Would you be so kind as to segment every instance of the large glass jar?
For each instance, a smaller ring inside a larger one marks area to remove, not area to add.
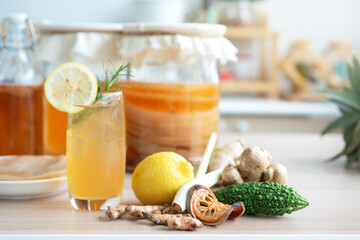
[[[135,167],[137,163],[150,154],[163,151],[173,151],[183,156],[194,164],[200,160],[211,133],[218,131],[219,113],[218,108],[219,94],[219,82],[215,60],[199,57],[192,62],[182,66],[175,62],[170,61],[164,64],[150,59],[145,60],[143,65],[139,68],[133,68],[134,79],[125,82],[132,87],[124,89],[126,118],[127,154],[127,168],[131,170]]]
[[[216,50],[221,52],[221,48],[228,47],[230,52],[234,49],[222,36],[226,28],[220,25],[213,25],[208,29],[209,25],[189,25],[183,24],[177,28],[151,25],[144,25],[139,28],[125,29],[126,36],[123,37],[123,47],[128,50],[123,52],[124,62],[131,62],[131,73],[133,77],[124,82],[131,88],[124,88],[127,147],[127,170],[133,170],[138,163],[147,156],[156,152],[167,151],[175,152],[183,156],[196,167],[200,161],[211,133],[218,131],[219,118],[218,103],[220,95],[219,88],[219,79],[217,69],[217,61],[223,57],[216,56]],[[135,47],[131,44],[126,43],[140,43]]]
[[[3,46],[0,53],[0,155],[40,154],[42,154],[42,114],[43,100],[42,79],[33,62],[32,53],[36,38],[33,23],[27,19],[26,14],[11,14],[8,18],[4,19],[2,26],[7,26],[6,36],[3,40]],[[28,26],[29,26],[32,33],[32,40],[28,35]]]
[[[236,61],[236,48],[223,36],[227,28],[223,25],[201,24],[181,24],[173,25],[138,23],[128,23],[126,24],[77,24],[65,26],[37,25],[43,34],[36,60],[49,64],[59,63],[67,61],[75,61],[86,64],[93,71],[99,68],[110,59],[114,66],[130,63],[131,75],[130,79],[122,79],[132,88],[123,88],[124,95],[127,147],[127,170],[132,170],[144,158],[153,153],[161,151],[173,151],[182,155],[196,166],[201,158],[210,134],[218,130],[219,114],[218,110],[219,92],[219,82],[217,70],[217,62]],[[49,131],[45,136],[56,135]],[[96,72],[100,79],[104,76],[100,73]],[[113,70],[112,65],[108,64],[107,68]],[[52,143],[48,138],[46,144]],[[61,120],[60,116],[55,120]]]

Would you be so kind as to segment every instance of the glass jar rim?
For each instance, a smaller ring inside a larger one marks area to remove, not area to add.
[[[120,89],[120,90],[113,92],[107,92],[97,93],[102,96],[105,95],[103,96],[110,95],[108,96],[115,95],[123,95],[123,90]]]
[[[112,92],[98,93],[97,97],[98,96],[100,96],[99,100],[98,97],[91,105],[91,106],[95,106],[98,102],[100,102],[104,104],[111,104],[114,102],[110,100],[121,98],[120,99],[120,100],[123,99],[123,94],[122,90],[118,90],[120,91]]]
[[[149,35],[156,34],[175,35],[179,34],[197,37],[223,37],[226,31],[226,26],[221,24],[197,23],[176,23],[172,24],[154,23],[135,22],[121,23],[64,23],[42,22],[37,22],[37,26],[40,31],[45,34],[52,33],[86,32],[102,32],[119,33],[127,35],[138,34],[145,34]]]
[[[124,100],[123,99],[123,94],[122,90],[118,90],[120,91],[112,92],[98,93],[98,95],[102,96],[98,99],[97,99],[92,103],[88,105],[82,105],[74,104],[73,106],[77,107],[86,108],[95,108],[100,107],[109,106],[112,104],[114,104],[114,101],[110,102],[105,102],[120,97],[120,101]]]

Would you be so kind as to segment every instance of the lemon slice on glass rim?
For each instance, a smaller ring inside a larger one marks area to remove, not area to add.
[[[51,72],[45,82],[44,87],[45,96],[50,104],[59,111],[71,113],[75,113],[81,111],[83,108],[78,105],[91,105],[95,100],[97,95],[98,85],[97,81],[90,69],[81,64],[73,62],[68,62],[60,65]]]

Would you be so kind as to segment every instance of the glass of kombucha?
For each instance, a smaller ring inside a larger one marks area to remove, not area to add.
[[[55,155],[66,154],[66,141],[67,119],[67,113],[58,110],[53,107],[45,98],[45,101],[43,113],[44,117],[43,134],[43,140],[44,144],[43,146],[44,154],[49,155]],[[49,63],[45,62],[42,66],[43,78],[47,78],[50,73],[60,64],[59,62]],[[102,69],[97,66],[91,65],[91,69],[97,70],[96,75],[101,75]],[[76,61],[82,63],[82,61]]]
[[[102,98],[90,106],[82,106],[84,109],[78,113],[68,114],[68,122],[66,134],[67,138],[67,167],[68,187],[70,198],[70,202],[75,209],[91,211],[107,209],[107,206],[115,206],[120,203],[122,196],[125,174],[125,130],[122,92],[102,93]]]

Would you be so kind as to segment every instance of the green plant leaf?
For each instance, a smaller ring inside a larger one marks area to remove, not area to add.
[[[347,147],[345,152],[343,153],[347,155],[354,153],[352,152],[356,152],[358,146],[357,142],[356,144],[355,141],[352,141],[348,147]]]
[[[355,123],[358,119],[358,117],[356,113],[350,112],[349,113],[345,113],[345,114],[329,124],[321,133],[321,135],[323,135],[332,131],[338,128],[343,128],[343,129]]]
[[[355,109],[356,108],[350,107],[350,106],[337,101],[332,99],[328,100],[328,101],[336,105],[343,114],[349,112],[355,112],[353,111],[357,112],[355,111],[360,112]]]
[[[360,170],[360,146],[359,144],[357,151],[357,155],[358,167]]]
[[[359,147],[356,143],[355,146],[353,141],[350,141],[345,143],[345,147],[337,154],[326,161],[326,162],[330,162],[335,160],[344,155],[348,156],[355,153],[358,154],[357,151],[360,151],[360,145]],[[352,135],[350,133],[352,132],[349,130],[348,129],[347,138],[351,139]]]
[[[335,160],[344,155],[347,157],[346,166],[348,168],[352,167],[356,164],[360,170],[360,64],[358,60],[354,58],[351,65],[348,65],[348,74],[351,85],[350,86],[346,86],[340,91],[328,89],[316,91],[316,92],[327,96],[329,101],[335,104],[339,109],[342,114],[343,115],[331,123],[323,130],[322,134],[325,134],[334,130],[334,129],[341,128],[343,133],[343,138],[345,142],[345,145],[342,151],[328,160],[328,162]]]
[[[356,151],[352,152],[352,153],[347,155],[346,169],[347,168],[351,168],[352,165],[356,162],[357,162],[358,158],[358,155]]]
[[[353,127],[354,126],[350,125],[344,128],[343,129],[343,138],[345,142],[346,146],[347,149],[351,144],[353,139]]]
[[[357,94],[360,95],[360,66],[358,61],[354,56],[353,61],[353,65],[351,66],[348,65],[348,69],[349,77],[353,91]]]
[[[354,134],[355,124],[344,129],[344,133],[345,147],[344,155],[348,155],[347,156],[357,151],[358,145],[354,139]]]
[[[131,86],[122,84],[114,84],[113,83],[112,88],[116,88],[121,87],[131,88]]]
[[[349,106],[359,111],[360,111],[360,96],[359,96],[355,93],[352,91],[341,91],[329,89],[325,89],[316,91],[316,92],[323,94],[327,96],[331,99]]]
[[[343,155],[345,154],[346,149],[345,147],[342,151],[337,154],[326,161],[327,162],[331,162],[337,159]]]
[[[354,132],[354,141],[357,143],[355,144],[359,144],[360,142],[360,120],[357,120],[357,121]]]

